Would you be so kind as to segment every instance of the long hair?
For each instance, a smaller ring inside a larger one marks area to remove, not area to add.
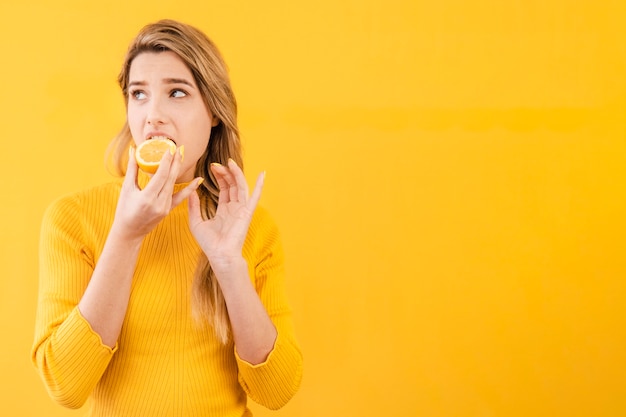
[[[207,148],[196,164],[195,175],[205,179],[198,190],[202,214],[205,219],[212,218],[216,212],[219,190],[216,180],[210,170],[210,164],[216,162],[226,165],[229,158],[235,160],[239,166],[243,167],[241,146],[237,124],[237,103],[231,87],[226,65],[217,47],[204,33],[192,26],[171,20],[162,20],[146,26],[139,32],[128,48],[118,80],[127,107],[129,72],[133,59],[143,52],[157,52],[170,51],[175,53],[189,68],[200,91],[206,106],[219,121],[218,125],[212,128]],[[204,253],[199,260],[192,290],[192,308],[195,318],[203,322],[207,321],[212,324],[218,338],[225,344],[229,338],[230,326],[224,298],[215,276]],[[125,175],[129,148],[132,138],[127,121],[110,144],[107,153],[109,165],[117,175]]]

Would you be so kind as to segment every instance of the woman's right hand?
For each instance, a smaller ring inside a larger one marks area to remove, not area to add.
[[[177,205],[199,186],[197,179],[174,195],[174,188],[181,166],[181,157],[180,150],[173,155],[167,153],[162,159],[160,166],[143,190],[138,186],[138,168],[134,155],[134,149],[131,147],[126,175],[122,184],[113,224],[85,292],[78,305],[79,310],[95,332],[99,334],[104,344],[112,348],[116,345],[128,307],[132,281],[142,241],[147,234]]]
[[[129,151],[129,159],[126,174],[122,186],[114,220],[113,227],[118,234],[128,239],[142,239],[173,209],[197,189],[201,181],[195,179],[185,188],[174,194],[174,187],[180,171],[182,159],[180,148],[173,154],[166,152],[161,161],[158,169],[144,189],[140,188],[137,180],[138,168],[134,153],[136,148],[131,147]]]

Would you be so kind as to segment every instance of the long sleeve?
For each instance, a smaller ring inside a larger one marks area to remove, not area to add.
[[[257,292],[277,330],[278,335],[273,349],[264,363],[253,365],[243,360],[235,353],[239,371],[239,381],[248,396],[258,403],[270,409],[278,409],[287,403],[299,389],[303,370],[303,358],[295,337],[292,315],[287,299],[285,283],[284,256],[279,234],[275,224],[265,210],[257,208],[257,212],[251,224],[247,243],[244,249],[244,256],[248,259],[256,259],[258,263],[249,266],[251,276],[254,282]],[[246,253],[246,250],[255,252],[254,254]]]
[[[93,331],[86,320],[80,314],[77,305],[84,292],[94,268],[94,249],[87,246],[84,241],[83,224],[79,215],[80,211],[78,197],[68,198],[57,201],[49,207],[44,217],[41,230],[39,299],[35,331],[35,338],[32,350],[32,359],[40,374],[51,397],[64,406],[75,408],[82,406],[91,393],[101,377],[116,350],[103,345],[99,335]]]

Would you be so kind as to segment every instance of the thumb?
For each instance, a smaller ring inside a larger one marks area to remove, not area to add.
[[[188,195],[188,202],[189,222],[191,227],[200,223],[203,221],[200,208],[200,200],[198,195],[195,189]]]
[[[200,177],[193,181],[183,189],[176,193],[172,196],[172,200],[171,207],[172,209],[177,206],[188,197],[193,194],[197,194],[195,192],[202,183],[204,179]]]

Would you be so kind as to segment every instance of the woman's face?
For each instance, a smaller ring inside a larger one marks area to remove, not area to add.
[[[131,64],[129,75],[127,119],[135,145],[159,136],[165,136],[174,141],[179,147],[184,145],[184,158],[178,182],[187,182],[193,180],[196,163],[206,150],[212,128],[219,122],[206,107],[191,72],[184,62],[173,52],[166,51],[162,52],[144,52],[135,57]]]

